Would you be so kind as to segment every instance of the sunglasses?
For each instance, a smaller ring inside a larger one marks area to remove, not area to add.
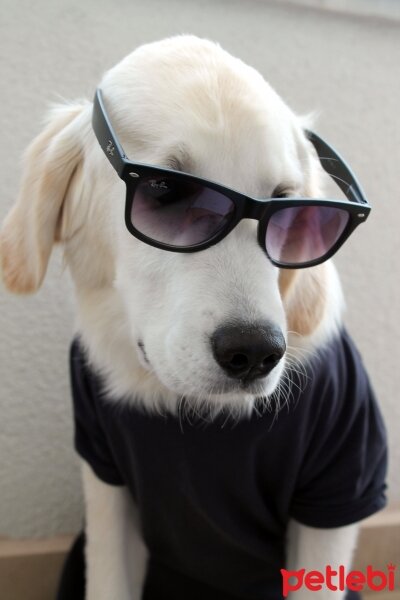
[[[192,252],[204,250],[224,239],[242,219],[249,218],[258,220],[258,242],[273,264],[282,268],[301,268],[314,266],[325,261],[335,253],[360,223],[365,221],[370,211],[370,207],[355,177],[347,165],[331,146],[313,132],[305,131],[306,136],[314,146],[322,166],[342,191],[348,201],[309,198],[279,197],[260,199],[247,196],[217,183],[174,170],[129,161],[125,154],[108,117],[101,90],[97,89],[94,101],[92,124],[97,139],[105,154],[119,176],[126,184],[125,222],[130,233],[138,239],[154,247],[175,252]]]

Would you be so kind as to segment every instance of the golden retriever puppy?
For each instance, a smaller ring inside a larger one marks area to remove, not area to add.
[[[20,196],[4,223],[0,238],[3,279],[13,293],[36,292],[43,279],[54,242],[61,242],[75,286],[77,302],[77,333],[71,349],[71,376],[75,415],[76,447],[83,460],[83,478],[86,506],[86,600],[230,600],[276,600],[291,593],[298,600],[341,598],[347,595],[346,586],[331,574],[349,569],[356,540],[357,522],[384,506],[385,438],[381,417],[358,352],[341,324],[343,301],[338,277],[330,258],[357,225],[366,219],[370,209],[354,176],[330,145],[308,130],[257,71],[208,41],[191,36],[180,36],[140,47],[105,74],[93,102],[62,105],[51,113],[48,125],[28,149]],[[338,200],[324,200],[322,185],[324,168],[338,184]],[[348,579],[347,587],[354,592],[363,588]]]

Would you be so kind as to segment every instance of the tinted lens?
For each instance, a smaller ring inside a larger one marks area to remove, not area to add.
[[[349,215],[347,211],[339,208],[322,206],[297,206],[283,209],[275,212],[269,220],[266,233],[266,249],[271,259],[279,263],[297,265],[310,262],[325,256],[336,243],[345,229],[349,219]]]
[[[234,204],[230,199],[214,190],[192,182],[178,179],[154,177],[141,181],[135,190],[131,211],[131,222],[136,229],[153,240],[178,247],[191,246],[207,241],[213,237],[230,222],[234,212]]]

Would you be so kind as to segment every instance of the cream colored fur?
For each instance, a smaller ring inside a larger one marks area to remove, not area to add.
[[[182,396],[189,398],[194,409],[207,404],[211,415],[226,407],[238,417],[251,411],[255,396],[276,394],[277,387],[290,360],[305,360],[336,333],[341,320],[342,294],[336,271],[330,261],[314,269],[281,273],[266,258],[256,241],[256,223],[243,220],[223,241],[206,251],[188,255],[164,252],[141,243],[128,233],[123,222],[125,187],[107,161],[91,130],[91,104],[86,102],[57,108],[44,131],[28,149],[19,199],[5,221],[0,236],[0,250],[4,281],[11,291],[21,293],[36,292],[44,277],[53,243],[61,241],[76,290],[78,329],[94,366],[104,374],[110,393],[126,402],[139,402],[148,410],[177,412]],[[303,134],[301,122],[257,72],[212,43],[186,35],[141,47],[108,72],[101,83],[108,112],[130,160],[165,166],[178,163],[186,170],[256,197],[269,197],[277,185],[284,185],[289,193],[311,196],[320,194],[321,169],[312,148]],[[139,599],[144,565],[139,519],[126,491],[103,484],[85,465],[84,482],[87,511],[89,600]],[[289,348],[285,359],[250,393],[245,394],[228,381],[214,360],[206,340],[219,325],[230,318],[255,322],[268,318],[283,330]],[[323,564],[350,558],[355,539],[348,529],[322,532],[296,525],[297,564],[307,565],[316,551]],[[126,555],[128,540],[125,525],[129,521],[135,534],[129,536],[137,557],[133,581],[129,581]],[[147,363],[137,344],[139,340],[146,346]],[[331,597],[315,593],[315,600]]]

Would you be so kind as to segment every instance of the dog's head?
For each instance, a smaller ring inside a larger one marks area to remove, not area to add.
[[[203,251],[187,254],[173,253],[150,246],[134,238],[124,226],[124,186],[105,157],[91,129],[92,104],[84,103],[57,108],[52,114],[49,124],[28,149],[20,197],[4,223],[0,239],[4,281],[12,292],[31,293],[41,285],[54,241],[63,243],[79,301],[80,330],[95,363],[103,369],[115,394],[137,395],[147,404],[162,402],[174,408],[182,397],[220,407],[242,408],[250,407],[257,396],[270,396],[277,387],[289,358],[300,349],[320,344],[335,329],[340,313],[340,288],[331,263],[299,271],[280,270],[271,263],[257,242],[256,221],[244,219],[219,243]],[[271,197],[277,189],[288,195],[312,197],[320,196],[321,168],[299,120],[257,72],[212,43],[185,35],[141,47],[108,72],[101,83],[110,116],[128,157],[138,162],[174,168],[220,183],[254,197]]]

